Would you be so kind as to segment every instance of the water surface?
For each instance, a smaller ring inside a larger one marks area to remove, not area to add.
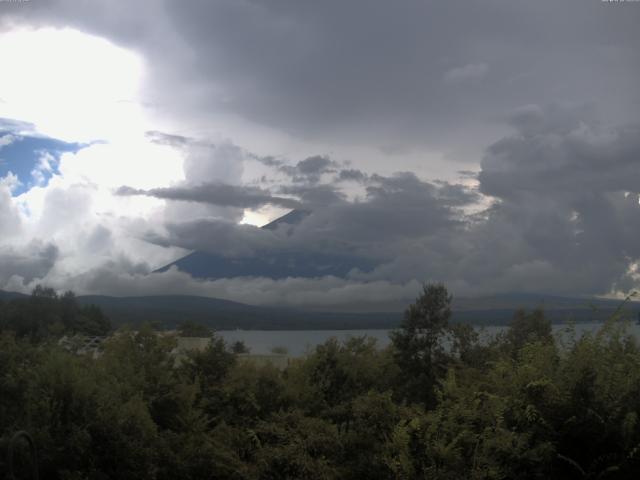
[[[229,343],[242,340],[253,354],[269,354],[274,347],[285,347],[290,355],[297,356],[303,355],[311,351],[318,345],[333,337],[339,340],[345,340],[351,337],[357,337],[366,336],[375,338],[379,347],[384,348],[390,343],[389,334],[390,330],[295,330],[273,331],[249,330],[224,330],[216,332]],[[587,332],[592,332],[601,327],[602,323],[576,323],[573,327],[577,336]],[[507,327],[501,326],[489,326],[477,329],[482,339],[487,340]],[[555,335],[566,335],[568,324],[557,324],[552,327]],[[640,325],[633,324],[628,328],[640,341]]]

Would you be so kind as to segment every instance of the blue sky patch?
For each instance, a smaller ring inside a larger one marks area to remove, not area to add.
[[[10,172],[16,175],[20,184],[12,193],[17,196],[35,186],[46,185],[52,175],[58,172],[59,157],[66,152],[76,152],[87,145],[79,143],[71,143],[30,133],[26,134],[15,133],[15,130],[0,129],[0,177],[4,177]],[[48,161],[48,168],[39,168],[43,155]]]

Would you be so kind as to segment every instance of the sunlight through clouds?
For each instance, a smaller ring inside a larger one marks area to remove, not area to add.
[[[23,120],[35,124],[39,132],[55,138],[70,141],[88,141],[126,136],[142,129],[144,122],[143,115],[136,101],[143,73],[143,63],[140,57],[131,52],[120,48],[103,39],[69,29],[47,29],[36,30],[21,29],[0,35],[0,57],[2,61],[2,74],[0,78],[0,89],[3,101],[0,105],[0,117]]]
[[[40,137],[79,143],[77,151],[58,152],[59,158],[44,150],[34,151],[35,161],[25,156],[20,162],[36,161],[31,168],[31,180],[24,191],[11,193],[18,178],[10,171],[3,178],[6,204],[3,222],[14,232],[22,232],[14,248],[21,249],[21,244],[42,245],[46,249],[51,241],[57,246],[55,271],[64,276],[71,272],[80,273],[105,262],[122,261],[132,265],[161,264],[177,254],[173,251],[151,245],[138,239],[148,228],[149,219],[162,215],[163,201],[151,198],[126,198],[115,196],[112,191],[124,183],[141,188],[151,188],[184,180],[184,154],[171,146],[154,144],[145,134],[154,125],[144,110],[139,96],[143,81],[144,64],[140,55],[116,46],[104,39],[70,29],[15,29],[0,35],[0,57],[2,61],[0,118],[9,119],[15,131],[2,137],[4,146],[13,143],[15,135],[28,134],[28,138]],[[11,240],[5,235],[4,244]]]

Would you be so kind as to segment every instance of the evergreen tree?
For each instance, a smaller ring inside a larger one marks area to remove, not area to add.
[[[405,400],[421,402],[428,407],[433,407],[436,401],[435,392],[438,379],[442,378],[446,370],[447,357],[442,344],[446,334],[450,332],[449,321],[451,314],[451,305],[452,297],[443,284],[424,284],[422,293],[406,311],[404,319],[399,329],[392,332],[391,337],[394,348],[394,358],[400,369],[402,388]]]

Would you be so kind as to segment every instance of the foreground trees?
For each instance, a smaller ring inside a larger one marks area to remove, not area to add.
[[[542,312],[518,313],[510,330],[482,345],[470,329],[449,324],[450,297],[442,285],[428,285],[411,308],[388,349],[378,349],[371,338],[354,338],[344,342],[329,340],[306,357],[294,360],[283,370],[238,358],[218,337],[205,352],[190,354],[177,365],[171,353],[176,341],[149,328],[120,332],[108,341],[103,355],[95,360],[70,354],[49,343],[39,343],[6,329],[0,336],[0,473],[6,471],[4,451],[10,433],[27,428],[39,447],[41,478],[88,479],[461,479],[581,479],[588,478],[635,479],[640,471],[640,348],[621,322],[613,318],[596,333],[579,337],[569,332],[555,339]]]
[[[79,334],[94,336],[100,336],[107,335],[112,329],[111,322],[98,307],[91,305],[80,305],[72,291],[59,296],[53,289],[37,286],[29,297],[14,299],[7,302],[0,301],[0,331],[10,331],[19,338],[25,338],[35,342],[41,342],[53,337],[57,338],[64,334],[70,335]]]
[[[436,403],[436,390],[438,379],[444,375],[447,367],[447,357],[445,353],[443,342],[445,335],[451,332],[449,321],[451,314],[451,305],[452,297],[443,284],[428,284],[423,287],[423,292],[411,306],[406,310],[404,319],[399,329],[391,333],[391,337],[394,348],[394,359],[399,367],[400,383],[404,398],[410,401],[420,402],[432,408]]]

